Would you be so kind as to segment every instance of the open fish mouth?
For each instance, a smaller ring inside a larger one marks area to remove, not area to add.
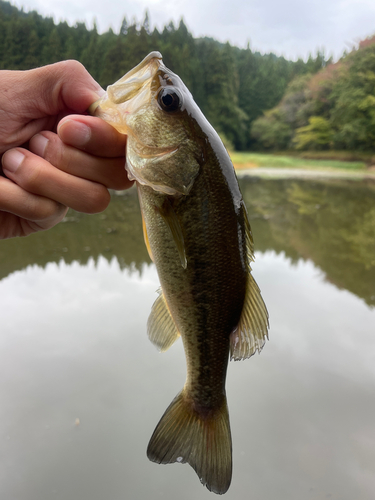
[[[151,86],[154,76],[162,64],[162,56],[160,52],[154,51],[147,55],[140,63],[112,85],[108,86],[106,94],[100,99],[91,105],[88,110],[89,114],[102,118],[116,128],[119,132],[127,134],[131,133],[127,126],[125,116],[133,113],[142,106],[149,102],[151,98]]]
[[[117,104],[125,103],[133,98],[140,93],[142,94],[143,90],[150,87],[150,84],[154,75],[159,68],[162,61],[162,55],[158,52],[154,51],[144,58],[136,67],[131,70],[115,83],[107,88],[108,97],[113,103]]]

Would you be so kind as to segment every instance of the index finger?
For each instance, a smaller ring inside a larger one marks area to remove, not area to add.
[[[126,136],[120,133],[110,125],[98,117],[93,117],[85,115],[69,115],[61,120],[58,126],[57,131],[60,138],[64,143],[89,153],[96,156],[112,158],[125,156]]]

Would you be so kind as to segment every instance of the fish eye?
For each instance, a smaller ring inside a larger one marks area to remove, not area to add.
[[[182,99],[180,95],[176,90],[177,89],[171,88],[166,87],[162,88],[158,95],[158,101],[159,105],[164,111],[168,112],[172,112],[180,109],[182,103]]]

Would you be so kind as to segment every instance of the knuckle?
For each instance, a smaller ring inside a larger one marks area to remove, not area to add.
[[[60,141],[55,138],[57,137],[51,137],[46,147],[44,154],[44,159],[54,166],[58,168],[66,163],[70,158],[66,158],[66,152]]]
[[[22,173],[23,182],[22,183],[24,188],[30,192],[37,194],[39,193],[42,180],[41,179],[43,168],[40,162],[31,160],[27,158],[26,159],[23,164]]]
[[[59,211],[59,204],[50,199],[36,197],[28,198],[27,204],[25,208],[27,215],[27,219],[33,221],[42,221],[54,217]]]
[[[78,61],[73,59],[68,59],[70,60],[62,61],[57,64],[60,64],[63,70],[66,70],[68,74],[75,73],[85,73],[87,72],[83,64]]]

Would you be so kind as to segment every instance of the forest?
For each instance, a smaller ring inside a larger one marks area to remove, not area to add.
[[[334,63],[319,51],[305,60],[290,61],[272,54],[263,54],[251,51],[250,45],[243,49],[208,38],[193,38],[182,18],[177,27],[171,22],[160,31],[150,28],[150,20],[147,11],[142,22],[128,22],[125,14],[118,34],[111,29],[104,33],[98,33],[95,23],[90,30],[80,21],[71,27],[66,21],[57,23],[51,18],[44,18],[35,11],[23,12],[5,1],[0,0],[0,69],[24,70],[67,59],[75,59],[81,62],[98,82],[104,87],[114,82],[153,50],[161,51],[166,65],[181,77],[208,119],[216,129],[229,149],[235,150],[348,149],[375,150],[375,37],[361,42],[358,48]]]

